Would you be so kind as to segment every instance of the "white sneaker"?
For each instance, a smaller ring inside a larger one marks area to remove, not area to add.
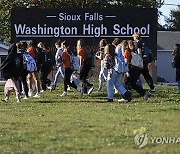
[[[18,103],[20,103],[22,101],[18,99],[17,102]]]
[[[34,96],[33,95],[33,90],[29,90],[28,95],[30,97]]]
[[[91,86],[88,91],[88,95],[93,91],[94,87],[95,86]]]
[[[1,100],[6,103],[8,102],[8,99],[6,98],[2,99]]]
[[[60,96],[64,97],[62,96],[67,96],[67,92],[62,92],[64,93]]]
[[[40,98],[41,97],[40,93],[36,93],[36,95],[32,97],[36,98]]]
[[[45,91],[43,90],[39,91],[42,93]]]
[[[71,91],[70,85],[69,87],[68,85],[67,91]]]
[[[149,96],[149,92],[147,91],[146,91],[143,97],[145,101],[146,100],[147,100]]]
[[[27,100],[29,98],[26,96],[22,99]]]
[[[118,102],[128,102],[128,100],[126,100],[122,98],[123,99],[119,99]]]

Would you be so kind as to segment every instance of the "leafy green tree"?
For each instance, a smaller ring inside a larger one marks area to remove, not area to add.
[[[138,0],[140,1],[132,0],[0,0],[0,40],[2,40],[6,42],[10,42],[10,38],[11,34],[10,27],[11,27],[10,22],[11,9],[14,8],[29,8],[33,7],[40,8],[86,8],[159,8],[163,2],[163,0]]]
[[[178,8],[174,10],[171,10],[170,14],[170,18],[167,18],[166,22],[168,23],[166,25],[168,30],[180,31],[180,6],[178,6]]]

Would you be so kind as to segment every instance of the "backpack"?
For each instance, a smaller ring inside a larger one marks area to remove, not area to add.
[[[35,61],[33,57],[29,54],[25,52],[24,54],[23,52],[23,68],[29,72],[33,72],[37,71],[37,66]]]
[[[151,49],[148,48],[144,42],[142,45],[142,52],[143,62],[147,64],[152,62],[154,59],[153,60],[153,55]]]
[[[114,70],[119,73],[125,73],[129,71],[128,66],[125,62],[126,61],[121,60],[118,56],[119,55],[115,55],[114,59],[115,61],[115,63]]]
[[[69,54],[68,52],[66,52],[69,56],[70,57],[70,61],[71,69],[74,71],[80,71],[80,62],[79,58],[72,53],[73,54]]]
[[[131,65],[142,69],[143,67],[143,60],[140,55],[132,51],[131,54],[132,58],[131,61]]]
[[[96,57],[90,50],[86,49],[85,48],[86,59],[86,63],[85,64],[92,67],[95,67],[96,61]]]

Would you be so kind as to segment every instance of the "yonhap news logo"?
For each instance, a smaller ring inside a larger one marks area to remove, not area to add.
[[[137,148],[142,148],[148,144],[148,137],[146,133],[139,133],[137,134],[136,134],[134,138],[134,142]]]
[[[148,137],[147,133],[137,133],[134,138],[134,142],[137,148],[142,148],[148,145],[149,144],[180,144],[180,137]]]

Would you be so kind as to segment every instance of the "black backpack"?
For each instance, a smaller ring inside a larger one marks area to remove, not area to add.
[[[144,42],[142,45],[142,54],[143,62],[148,64],[149,63],[153,62],[154,58],[153,59],[153,54],[151,50],[151,49],[148,48]]]

